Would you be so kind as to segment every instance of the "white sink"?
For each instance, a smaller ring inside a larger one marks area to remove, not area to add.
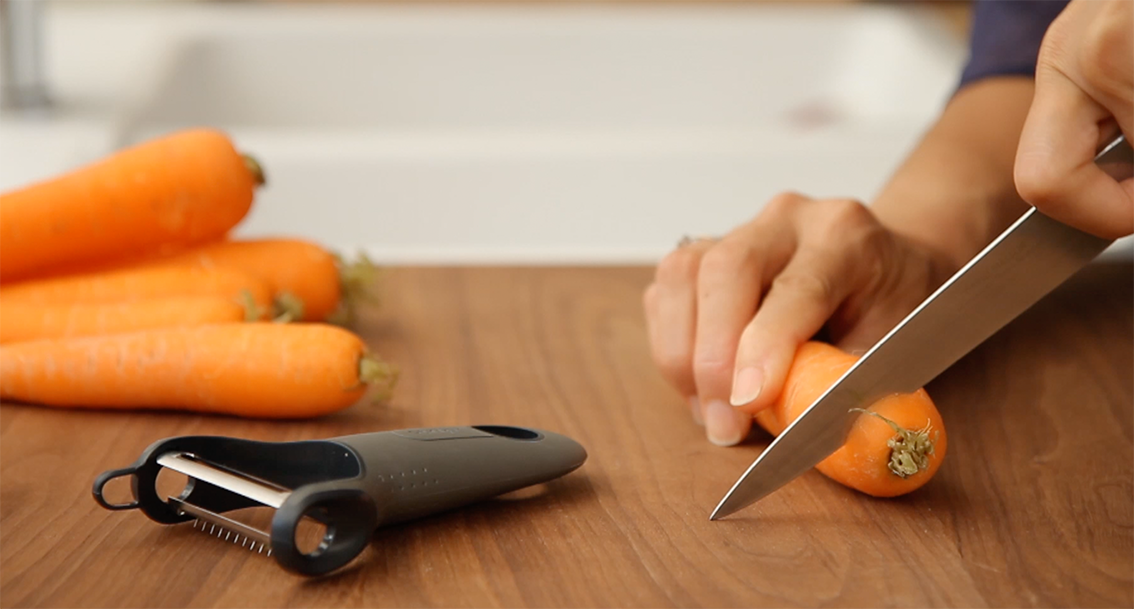
[[[743,9],[396,9],[274,9],[237,20],[231,14],[205,32],[181,40],[166,76],[138,119],[154,126],[205,122],[237,128],[366,132],[478,131],[535,130],[563,133],[575,130],[736,130],[798,127],[806,119],[792,115],[825,110],[843,123],[875,120],[887,123],[924,120],[942,101],[956,74],[959,45],[940,34],[916,11],[885,8],[775,5]]]
[[[937,23],[929,7],[913,5],[559,6],[176,4],[147,3],[101,5],[63,3],[56,7],[56,68],[74,81],[95,83],[89,73],[100,57],[137,62],[120,77],[122,100],[109,102],[108,137],[75,154],[97,156],[98,145],[119,146],[177,128],[206,124],[224,129],[267,167],[269,181],[240,234],[301,234],[343,249],[364,247],[381,260],[407,262],[638,262],[655,260],[685,234],[720,233],[754,215],[768,198],[786,188],[819,195],[871,197],[947,100],[964,58],[964,44]],[[117,94],[100,79],[104,97]]]

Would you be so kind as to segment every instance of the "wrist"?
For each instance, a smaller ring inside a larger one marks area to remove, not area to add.
[[[959,268],[1024,212],[1028,208],[1017,193],[1012,176],[1017,144],[1031,102],[1033,87],[1031,78],[1003,77],[976,82],[962,89],[950,102],[940,117],[870,206],[880,221],[891,230],[949,260],[949,265]]]

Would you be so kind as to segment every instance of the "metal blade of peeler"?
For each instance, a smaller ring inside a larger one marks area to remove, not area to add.
[[[169,453],[156,459],[159,465],[254,500],[267,506],[278,509],[290,494],[289,490],[264,480],[225,468],[185,453]],[[176,497],[166,499],[183,514],[195,517],[194,528],[200,523],[200,530],[245,547],[250,550],[271,556],[271,534]]]
[[[200,524],[200,531],[221,536],[217,531],[226,534],[225,539],[254,551],[262,552],[266,549],[269,556],[271,555],[271,539],[269,533],[249,526],[245,524],[187,502],[172,497],[168,499],[184,514],[193,516],[198,520],[194,522],[194,529]],[[240,543],[242,538],[246,539],[244,543]]]
[[[224,468],[200,459],[186,453],[169,453],[158,458],[157,463],[162,466],[186,475],[212,484],[277,509],[281,506],[290,494],[290,490],[252,476]]]
[[[860,413],[852,411],[891,394],[915,391],[930,381],[1081,269],[1113,243],[1062,224],[1032,208],[884,336],[759,455],[711,513],[711,521],[732,514],[762,498],[814,467],[844,444],[848,430]],[[1119,182],[1133,175],[1134,152],[1121,134],[1100,150],[1094,163]]]

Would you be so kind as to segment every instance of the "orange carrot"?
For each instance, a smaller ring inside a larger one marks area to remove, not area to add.
[[[198,296],[111,303],[84,303],[50,304],[9,303],[0,298],[0,344],[39,339],[104,335],[173,326],[187,326],[247,320],[256,313],[230,297]]]
[[[946,453],[947,443],[943,421],[935,405],[923,388],[913,393],[892,395],[875,402],[854,423],[844,446],[821,462],[816,469],[833,480],[872,496],[891,497],[912,492],[930,480],[938,469]],[[773,435],[778,435],[828,389],[856,362],[857,358],[831,345],[813,341],[804,344],[798,350],[781,394],[772,407],[754,416],[758,424]]]
[[[315,243],[297,238],[265,238],[258,239],[218,241],[181,251],[164,254],[143,256],[126,262],[98,262],[67,266],[48,276],[52,277],[76,274],[99,273],[117,269],[162,266],[193,266],[205,268],[231,268],[263,280],[272,292],[276,306],[275,316],[286,315],[289,320],[326,321],[336,314],[346,314],[351,306],[367,299],[376,273],[375,267],[365,259],[349,264],[342,264],[334,254]]]
[[[15,283],[0,287],[0,303],[38,305],[44,304],[105,303],[126,302],[180,296],[203,296],[224,297],[235,302],[245,303],[250,302],[266,313],[271,305],[270,291],[262,281],[231,269],[208,269],[188,267],[155,267],[133,269]]]
[[[254,160],[237,152],[225,134],[204,128],[177,132],[120,151],[97,162],[35,184],[0,195],[0,280],[7,281],[30,277],[55,267],[84,261],[104,260],[213,240],[223,236],[245,216],[251,205],[256,186],[264,182],[262,171]]]
[[[279,305],[292,307],[290,312],[293,319],[308,321],[323,321],[338,307],[341,293],[339,275],[334,255],[314,243],[297,239],[258,239],[260,240],[226,241],[207,245],[166,259],[163,264],[199,266],[207,268],[232,268],[258,278],[266,283]]]
[[[341,410],[357,402],[370,385],[393,385],[392,368],[369,355],[362,340],[344,329],[324,324],[283,324],[256,322],[169,328],[95,337],[51,339],[0,345],[0,399],[58,407],[132,409],[169,409],[273,419],[316,417]]]

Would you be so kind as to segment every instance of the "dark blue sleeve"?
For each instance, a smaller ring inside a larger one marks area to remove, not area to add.
[[[959,88],[983,78],[1007,75],[1034,76],[1038,52],[1046,30],[1067,4],[1068,0],[976,0],[973,4],[972,23],[968,61],[961,75]]]

